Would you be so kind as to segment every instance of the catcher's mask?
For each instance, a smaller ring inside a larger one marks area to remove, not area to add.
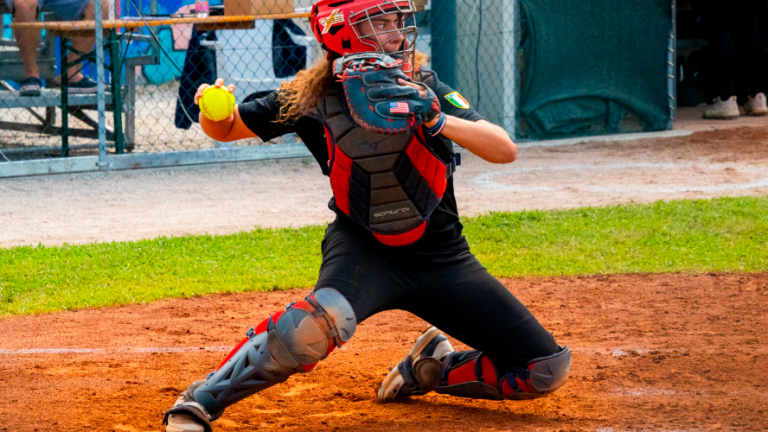
[[[403,61],[403,71],[409,76],[413,70],[415,59],[415,44],[417,33],[415,14],[416,10],[411,0],[319,0],[312,7],[310,22],[315,37],[328,52],[329,59],[349,54],[368,52],[385,52],[384,45],[402,36],[403,40],[399,50],[387,54]],[[395,28],[377,29],[373,19],[387,14],[397,14],[398,24]],[[360,24],[367,22],[373,34],[360,35]]]

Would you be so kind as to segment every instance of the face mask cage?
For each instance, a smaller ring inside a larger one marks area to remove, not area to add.
[[[415,16],[415,8],[410,0],[407,7],[401,6],[397,3],[390,3],[386,5],[373,6],[350,16],[350,22],[355,23],[352,27],[359,41],[379,52],[385,53],[384,46],[393,40],[402,36],[404,38],[399,50],[395,52],[386,53],[396,59],[400,59],[404,62],[403,71],[411,72],[415,63],[416,40],[418,33]],[[372,19],[382,15],[390,14],[397,14],[400,19],[398,28],[390,30],[378,31],[375,27]],[[360,35],[359,25],[367,21],[373,34]]]

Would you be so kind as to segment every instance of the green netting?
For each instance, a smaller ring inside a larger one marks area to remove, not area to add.
[[[670,0],[648,0],[640,2],[618,2],[611,0],[572,1],[568,0],[520,0],[522,29],[521,41],[522,49],[520,108],[521,134],[533,138],[580,134],[663,130],[669,127],[671,117],[668,74],[669,48],[673,25]]]

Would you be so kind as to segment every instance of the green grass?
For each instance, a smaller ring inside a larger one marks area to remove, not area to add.
[[[705,200],[692,200],[559,211],[528,211],[513,213],[495,213],[464,219],[465,231],[474,252],[494,276],[545,276],[641,272],[755,272],[768,270],[768,196]],[[129,242],[53,247],[19,247],[0,250],[0,316],[120,304],[149,302],[157,299],[222,292],[262,291],[314,285],[321,260],[320,245],[325,227],[313,226],[297,229],[258,230],[227,236],[193,236]]]
[[[705,272],[755,272],[768,270],[768,197],[744,197],[707,200],[687,200],[595,208],[585,208],[563,211],[533,211],[491,214],[469,220],[464,231],[478,259],[496,276],[565,275],[621,273],[676,272],[700,273]]]

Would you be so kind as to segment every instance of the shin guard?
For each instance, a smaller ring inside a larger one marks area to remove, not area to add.
[[[324,288],[316,291],[304,300],[289,305],[285,311],[276,313],[256,327],[249,330],[245,337],[225,359],[217,370],[208,375],[204,382],[194,384],[184,393],[189,393],[185,402],[175,406],[166,413],[166,422],[170,414],[184,414],[197,418],[201,424],[207,424],[219,417],[227,407],[262,390],[284,381],[292,374],[310,371],[318,361],[324,359],[335,347],[340,347],[352,337],[356,328],[355,314],[349,302],[335,289]]]
[[[501,399],[524,400],[542,397],[562,386],[570,373],[571,355],[569,347],[565,347],[555,354],[529,361],[524,368],[516,368],[505,373],[498,369],[491,358],[478,351],[455,352],[443,359],[440,384],[435,387],[435,392],[469,398],[501,400]]]

